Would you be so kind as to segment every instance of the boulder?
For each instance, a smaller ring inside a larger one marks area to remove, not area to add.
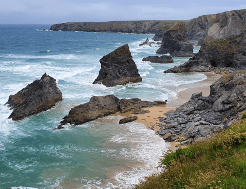
[[[142,80],[142,79],[138,72],[137,66],[136,65],[132,58],[131,53],[129,49],[129,46],[127,44],[118,48],[101,59],[100,58],[101,68],[98,76],[93,83],[94,84],[98,84],[102,83],[104,85],[108,87],[110,87],[118,85],[122,85],[126,84],[130,82],[134,83],[143,81]]]
[[[141,108],[161,105],[160,101],[156,102],[141,101],[141,100],[137,98],[129,99],[119,99],[116,97],[112,95],[109,95],[105,96],[93,96],[88,103],[82,104],[71,109],[68,115],[64,117],[59,126],[58,129],[62,129],[64,124],[79,125],[108,115],[118,112],[124,113],[130,111],[134,111],[141,110]]]
[[[165,54],[169,53],[171,56],[182,57],[192,57],[194,56],[193,51],[193,45],[189,42],[188,41],[186,35],[187,31],[186,26],[184,22],[179,22],[173,26],[168,30],[164,33],[164,35],[161,46],[157,51],[156,53],[159,54]]]
[[[14,95],[10,95],[8,102],[6,103],[13,111],[9,117],[10,118],[14,120],[20,120],[32,115],[35,115],[39,113],[47,110],[53,107],[58,102],[62,100],[62,94],[56,84],[56,80],[45,73],[41,78],[40,80],[36,80],[32,83],[28,85],[20,91]]]
[[[166,73],[171,73],[190,72],[197,71],[195,72],[213,71],[217,72],[233,70],[239,70],[246,69],[246,53],[245,55],[246,49],[246,30],[245,32],[240,34],[241,35],[227,37],[227,38],[217,40],[209,39],[206,40],[201,47],[201,48],[197,54],[187,62],[179,66],[170,69],[164,72]]]
[[[124,118],[119,121],[119,124],[126,124],[124,123],[132,122],[138,119],[138,117],[136,116],[129,116],[125,118]]]
[[[161,55],[163,56],[149,56],[145,58],[142,59],[142,61],[150,61],[152,63],[172,63],[174,62],[171,56],[165,55]]]

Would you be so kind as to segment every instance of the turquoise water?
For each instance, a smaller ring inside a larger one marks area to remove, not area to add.
[[[120,98],[129,98],[136,97],[146,100],[166,100],[175,99],[180,85],[207,79],[203,74],[163,74],[163,71],[188,60],[187,58],[174,58],[175,62],[171,64],[155,64],[141,61],[143,57],[154,55],[158,47],[138,47],[145,39],[153,37],[153,35],[142,35],[114,33],[55,32],[45,30],[51,26],[31,25],[0,25],[0,135],[0,188],[20,187],[39,188],[125,188],[137,183],[144,177],[157,171],[158,160],[167,149],[168,145],[152,131],[146,129],[144,125],[137,123],[131,123],[124,125],[117,124],[120,117],[108,117],[75,127],[67,125],[65,130],[54,131],[63,117],[68,113],[71,107],[89,101],[91,96],[113,94]],[[50,110],[20,121],[14,121],[7,119],[11,112],[4,104],[7,102],[9,95],[14,94],[36,79],[40,78],[45,72],[57,80],[57,84],[63,94],[63,100]],[[100,58],[122,45],[128,43],[133,57],[143,79],[142,83],[131,84],[107,88],[101,84],[93,85],[92,83],[97,76],[100,69]]]

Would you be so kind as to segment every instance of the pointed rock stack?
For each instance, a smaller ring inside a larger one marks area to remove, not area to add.
[[[62,100],[62,94],[56,84],[56,80],[45,73],[41,78],[40,80],[36,80],[32,83],[28,85],[20,91],[14,95],[10,95],[8,102],[6,104],[12,109],[14,109],[9,118],[11,118],[14,120],[20,120],[32,115],[35,115],[39,113],[47,110],[54,106],[58,102]]]
[[[134,83],[143,81],[142,80],[142,79],[138,72],[137,66],[136,65],[132,58],[131,53],[129,49],[129,46],[127,44],[118,48],[112,52],[100,59],[101,67],[100,71],[98,76],[93,83],[94,84],[98,84],[102,83],[104,85],[108,87],[110,87],[118,85],[123,85],[130,82]]]

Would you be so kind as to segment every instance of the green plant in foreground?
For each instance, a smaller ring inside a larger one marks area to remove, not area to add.
[[[215,136],[209,141],[198,142],[189,146],[188,148],[179,149],[175,152],[168,153],[161,161],[160,166],[164,169],[161,174],[152,176],[147,178],[146,181],[135,187],[138,188],[186,188],[188,189],[193,188],[224,188],[246,188],[246,119],[242,119],[240,122],[236,123],[226,130]]]

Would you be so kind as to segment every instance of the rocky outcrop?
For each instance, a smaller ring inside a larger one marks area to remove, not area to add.
[[[145,58],[142,59],[142,61],[150,61],[152,63],[172,63],[174,62],[171,56],[165,55],[161,55],[163,56],[149,56]]]
[[[165,73],[174,73],[187,72],[191,72],[196,71],[194,72],[214,71],[218,73],[223,72],[227,72],[231,70],[239,70],[246,69],[246,32],[244,32],[239,35],[235,36],[231,36],[224,39],[214,40],[207,40],[201,47],[200,51],[192,58],[187,62],[181,65],[165,71]]]
[[[231,124],[241,118],[240,113],[246,109],[246,73],[241,72],[239,73],[235,73],[231,75],[223,76],[213,84],[210,88],[210,95],[207,97],[203,97],[201,93],[193,94],[191,98],[188,102],[184,104],[174,111],[170,111],[165,114],[168,117],[160,118],[161,123],[162,122],[166,124],[160,124],[161,130],[158,134],[162,135],[165,140],[169,141],[173,141],[177,140],[182,141],[183,144],[204,139],[210,137],[212,133],[216,133],[228,128]]]
[[[122,118],[119,122],[119,124],[124,124],[130,122],[132,122],[138,119],[138,117],[136,116],[129,116],[125,118]]]
[[[39,113],[47,110],[54,106],[58,102],[62,100],[62,94],[56,84],[56,80],[45,73],[41,78],[40,80],[36,80],[32,83],[28,85],[20,91],[14,95],[10,95],[8,102],[6,104],[12,109],[14,109],[10,116],[8,117],[14,120],[20,120],[32,115],[35,115]]]
[[[118,85],[122,85],[126,84],[130,82],[134,83],[143,81],[142,80],[142,79],[138,72],[137,66],[136,65],[132,58],[131,53],[129,49],[129,46],[127,44],[118,48],[101,59],[100,58],[101,68],[98,76],[93,83],[94,84],[98,84],[102,83],[104,85],[108,87],[110,87]]]
[[[182,57],[190,57],[194,56],[193,51],[193,46],[192,44],[188,42],[186,34],[187,32],[186,26],[184,22],[180,22],[171,27],[166,33],[165,31],[161,46],[157,51],[156,53],[159,54],[165,54],[169,53],[171,56]]]
[[[161,20],[149,20],[145,21],[121,21],[101,22],[71,22],[59,24],[55,24],[51,26],[50,30],[57,31],[61,30],[62,31],[74,31],[93,32],[110,32],[115,33],[119,32],[123,33],[127,33],[148,34],[154,34],[165,28],[167,25],[167,27],[175,23],[175,21]]]
[[[145,40],[146,41],[141,44],[138,45],[140,46],[142,46],[146,45],[151,47],[153,43],[154,45],[155,43],[156,42],[151,42],[150,43],[149,38],[148,38]]]
[[[129,99],[119,99],[116,97],[112,95],[108,95],[106,96],[93,96],[88,103],[82,104],[71,109],[68,115],[64,117],[60,124],[61,125],[57,128],[60,129],[64,127],[62,126],[66,124],[77,125],[82,124],[105,116],[119,112],[123,113],[131,111],[141,111],[141,108],[154,106],[155,105],[161,105],[167,103],[161,101],[153,102],[143,101],[137,98]]]

